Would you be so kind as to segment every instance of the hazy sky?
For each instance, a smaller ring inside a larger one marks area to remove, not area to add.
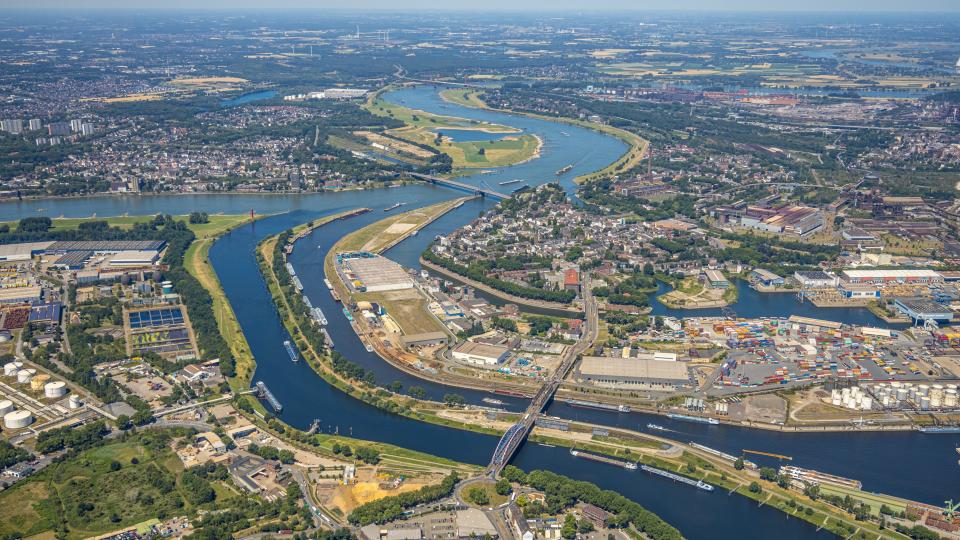
[[[348,0],[136,0],[0,0],[0,4],[21,8],[101,8],[225,9],[233,8],[256,9],[297,8],[334,9],[384,9],[389,10],[434,9],[479,10],[485,11],[506,10],[687,10],[838,11],[862,12],[877,11],[945,11],[960,12],[960,0],[522,0]]]

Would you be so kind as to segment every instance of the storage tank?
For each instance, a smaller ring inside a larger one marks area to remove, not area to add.
[[[45,397],[50,398],[57,398],[61,397],[65,395],[67,390],[64,381],[54,381],[47,383],[44,387],[44,391]]]
[[[947,384],[946,387],[946,389],[951,390],[958,390],[958,385],[956,384]]]
[[[898,401],[901,401],[906,400],[909,395],[908,389],[904,388],[900,388],[897,390],[896,397]]]
[[[14,410],[14,405],[12,401],[8,400],[0,400],[0,416],[4,415]]]
[[[8,429],[19,429],[27,427],[33,422],[33,418],[30,412],[26,410],[14,410],[16,411],[9,412],[4,415],[4,426]]]
[[[81,402],[79,396],[73,393],[69,398],[68,403],[68,407],[71,409],[77,409],[81,407]]]
[[[951,408],[956,408],[958,405],[958,397],[957,393],[947,393],[944,397],[944,407]]]
[[[49,375],[42,373],[32,378],[30,382],[31,386],[31,390],[37,392],[43,390],[46,383],[49,381],[50,377]]]
[[[23,365],[22,362],[14,361],[8,363],[4,365],[4,375],[9,377],[16,375],[17,371],[22,368]]]
[[[36,369],[29,368],[27,369],[23,369],[17,372],[17,382],[21,384],[25,384],[29,382],[33,377],[36,373]]]
[[[919,404],[921,410],[929,410],[930,406],[930,398],[925,396],[921,397],[920,398]]]
[[[868,410],[872,409],[872,398],[868,397],[863,397],[860,403],[860,408],[863,410]]]
[[[931,397],[930,400],[930,407],[934,409],[938,409],[942,407],[942,401],[940,397]]]

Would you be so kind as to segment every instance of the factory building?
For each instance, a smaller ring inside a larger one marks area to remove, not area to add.
[[[891,269],[887,270],[877,269],[851,269],[842,271],[841,276],[844,281],[854,284],[875,284],[879,285],[888,284],[930,284],[943,282],[943,277],[935,271],[927,269]]]
[[[702,279],[712,289],[724,289],[728,288],[730,284],[723,274],[718,270],[708,268],[703,270]]]
[[[689,375],[685,363],[651,359],[600,357],[584,356],[576,372],[577,381],[598,386],[616,388],[635,388],[657,390],[675,390],[690,384]]]
[[[764,286],[769,287],[777,287],[782,286],[786,283],[784,278],[768,270],[760,268],[757,268],[752,271],[750,275],[751,280]]]
[[[413,334],[402,336],[402,340],[405,347],[425,347],[439,345],[447,345],[449,338],[447,334],[443,332],[426,332],[428,333]]]
[[[913,320],[917,325],[926,321],[943,322],[948,322],[952,320],[953,314],[950,308],[944,305],[925,298],[899,298],[894,301],[894,307],[899,311]]]
[[[796,271],[792,277],[798,284],[804,288],[824,288],[837,286],[838,280],[837,276],[821,271]]]
[[[54,242],[48,241],[46,242],[38,242],[0,245],[0,262],[8,262],[29,261],[35,256],[45,251]]]
[[[25,287],[13,287],[0,289],[0,304],[39,303],[42,297],[42,288],[38,286],[29,286]]]
[[[881,295],[879,288],[875,286],[867,284],[849,283],[851,282],[841,281],[838,285],[838,290],[843,297],[851,299],[878,299]]]
[[[469,341],[465,341],[452,350],[452,355],[454,359],[471,364],[482,366],[496,366],[504,362],[509,357],[509,349],[505,347],[494,345],[477,343]]]
[[[109,264],[110,266],[119,267],[152,266],[159,260],[159,252],[155,250],[134,250],[132,251],[125,251],[118,253],[111,258]]]
[[[735,206],[719,206],[710,213],[724,223],[730,223],[744,227],[772,233],[796,236],[804,236],[824,226],[824,213],[819,209],[798,205],[785,205],[780,207],[752,206]]]

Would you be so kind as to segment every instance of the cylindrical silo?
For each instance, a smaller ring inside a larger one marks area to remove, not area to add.
[[[36,369],[28,368],[27,369],[23,369],[17,372],[17,382],[21,384],[25,384],[29,382],[33,377],[36,373]]]
[[[66,384],[62,381],[55,381],[47,383],[44,387],[44,391],[45,397],[50,398],[58,398],[64,396],[66,393]]]
[[[12,401],[8,400],[0,400],[0,417],[14,410],[14,405]]]
[[[22,362],[12,361],[14,362],[9,362],[4,365],[4,375],[9,377],[15,375],[18,370],[22,368],[23,365]]]
[[[33,422],[33,418],[30,412],[25,410],[15,410],[4,415],[4,426],[8,429],[19,429],[27,427]]]
[[[33,377],[30,382],[32,392],[33,391],[38,392],[43,390],[46,383],[49,381],[50,377],[49,375],[42,373]]]
[[[80,407],[81,403],[79,396],[73,393],[69,398],[68,403],[68,407],[71,409],[76,409]]]

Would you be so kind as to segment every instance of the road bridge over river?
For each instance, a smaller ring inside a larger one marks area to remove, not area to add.
[[[410,176],[421,179],[434,184],[442,185],[458,189],[484,197],[488,197],[499,200],[508,198],[510,195],[499,192],[483,185],[479,186],[437,176],[418,173],[410,173]],[[484,184],[481,179],[481,184]]]
[[[578,357],[582,353],[594,342],[598,334],[598,309],[595,298],[593,297],[589,278],[584,276],[581,286],[586,317],[585,330],[579,341],[564,352],[559,365],[550,378],[538,391],[531,401],[521,420],[506,431],[497,445],[486,471],[487,475],[491,477],[497,476],[516,453],[534,427],[537,418],[545,409],[572,368]]]

